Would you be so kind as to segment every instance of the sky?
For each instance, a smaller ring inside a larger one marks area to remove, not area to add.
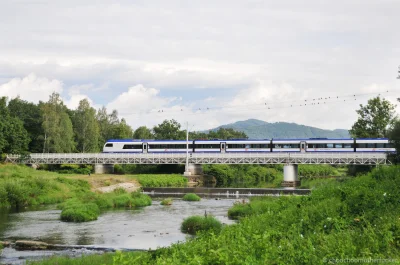
[[[191,1],[175,0],[138,0],[134,1],[78,0],[61,1],[55,0],[0,0],[0,96],[17,97],[32,102],[47,101],[52,92],[60,93],[66,105],[72,109],[77,108],[80,100],[87,98],[95,109],[106,106],[110,113],[114,108],[134,129],[140,126],[153,126],[167,119],[175,119],[184,126],[187,122],[191,130],[204,130],[241,120],[258,119],[270,122],[292,122],[327,129],[350,129],[357,118],[356,110],[370,98],[380,95],[395,104],[400,94],[400,80],[396,79],[400,60],[399,0],[306,0],[260,0],[195,0]]]

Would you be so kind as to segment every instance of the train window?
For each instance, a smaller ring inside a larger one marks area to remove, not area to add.
[[[366,148],[366,144],[364,143],[358,143],[357,146],[357,148]]]
[[[393,148],[394,147],[392,143],[385,143],[384,146],[385,144],[385,148]]]
[[[384,143],[376,143],[376,148],[384,148]]]
[[[347,143],[343,145],[343,148],[353,148],[353,144]]]
[[[367,146],[367,148],[375,148],[375,143],[368,143]]]
[[[343,148],[343,145],[340,143],[336,144],[334,144],[334,147],[337,148]]]
[[[326,144],[327,148],[334,148],[334,144],[330,143]]]
[[[197,149],[220,149],[220,145],[218,144],[196,144],[195,147]]]
[[[317,144],[317,148],[327,148],[327,144]]]
[[[108,143],[104,146],[107,147],[113,147],[113,144],[112,143]]]
[[[123,149],[142,149],[142,145],[133,145],[125,144],[123,147]]]

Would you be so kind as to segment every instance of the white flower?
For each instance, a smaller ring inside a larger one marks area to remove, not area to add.
[[[386,192],[382,195],[386,197],[387,192],[386,194]]]
[[[328,217],[327,216],[327,220],[330,221],[332,220],[332,218]]]
[[[300,236],[301,238],[305,238],[304,237],[301,233]]]

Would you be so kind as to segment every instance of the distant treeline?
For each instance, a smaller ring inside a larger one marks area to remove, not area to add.
[[[186,131],[181,129],[181,125],[175,120],[166,120],[162,123],[152,128],[141,126],[134,131],[123,118],[119,119],[117,110],[109,112],[104,106],[96,111],[89,103],[87,99],[81,100],[77,109],[73,110],[66,107],[58,93],[53,93],[47,102],[40,102],[36,104],[17,98],[9,100],[5,97],[0,97],[0,154],[5,153],[21,154],[26,153],[64,153],[77,152],[88,153],[101,151],[104,144],[108,139],[186,139]],[[190,139],[220,139],[247,138],[246,134],[232,129],[220,129],[220,130],[208,133],[202,133],[190,132]]]

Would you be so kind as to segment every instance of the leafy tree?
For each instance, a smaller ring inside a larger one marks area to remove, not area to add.
[[[209,132],[209,136],[210,138],[221,139],[246,139],[248,138],[246,134],[243,132],[235,131],[234,129],[230,128],[220,128],[216,131],[213,131]]]
[[[16,117],[11,117],[9,111],[7,107],[7,100],[5,96],[0,99],[0,153],[23,153],[28,151],[28,145],[30,140],[28,133],[24,127],[22,121]]]
[[[98,143],[99,139],[99,126],[96,119],[96,110],[91,107],[87,99],[84,99],[79,102],[79,106],[75,112],[73,122],[74,120],[74,130],[77,143],[77,150],[83,153],[88,152],[97,152],[99,149]]]
[[[33,103],[22,100],[18,97],[9,101],[8,108],[11,116],[19,118],[23,123],[24,128],[25,128],[29,135],[30,140],[29,147],[29,151],[33,153],[37,153],[42,152],[43,144],[43,137],[42,118],[40,108],[39,106]]]
[[[160,124],[154,127],[153,129],[155,137],[155,139],[182,140],[186,139],[186,132],[180,130],[181,126],[176,120],[172,119],[173,120],[165,120]]]
[[[389,129],[393,126],[396,118],[395,111],[394,111],[396,106],[392,104],[388,101],[384,99],[381,99],[379,96],[369,100],[367,105],[364,106],[360,103],[360,109],[356,111],[359,116],[357,121],[355,122],[350,131],[351,137],[361,138],[370,137],[377,138],[386,137]]]
[[[120,122],[116,125],[114,125],[114,137],[112,138],[123,139],[128,139],[132,138],[133,132],[132,128],[126,123],[125,119],[122,118]]]
[[[400,119],[397,119],[394,124],[393,128],[390,131],[388,135],[389,138],[391,143],[393,144],[396,149],[396,153],[394,156],[395,160],[398,162],[400,162]]]
[[[59,94],[54,92],[50,97],[48,102],[42,104],[41,108],[43,116],[43,122],[42,124],[45,136],[44,137],[44,145],[43,152],[58,152],[56,153],[70,152],[74,150],[73,129],[71,119],[67,113],[67,109],[64,104]]]
[[[154,137],[150,129],[145,126],[141,126],[134,131],[133,136],[134,139],[153,139]]]

